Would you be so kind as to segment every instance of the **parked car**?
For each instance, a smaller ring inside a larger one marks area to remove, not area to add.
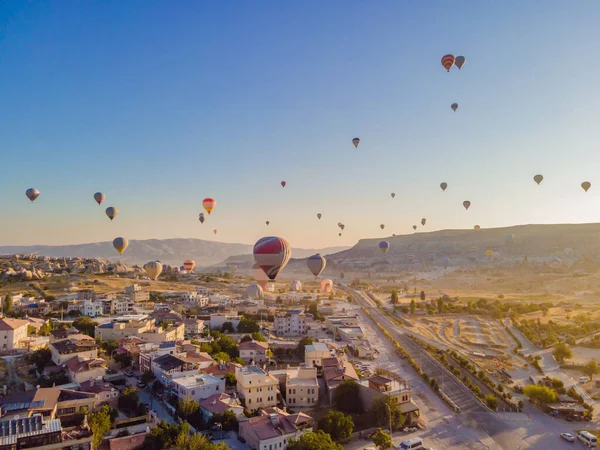
[[[581,376],[583,377],[579,377],[578,382],[581,384],[586,383],[590,381],[590,377],[586,376]]]
[[[567,433],[565,432],[560,434],[561,439],[565,440],[569,442],[575,442],[575,435],[574,437],[571,433]]]

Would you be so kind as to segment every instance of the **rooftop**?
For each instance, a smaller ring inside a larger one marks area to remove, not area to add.
[[[18,437],[25,435],[31,436],[55,432],[60,432],[62,428],[60,419],[52,419],[46,420],[40,415],[35,415],[30,417],[0,421],[0,447],[9,446],[16,446]]]
[[[233,362],[229,362],[221,364],[214,364],[202,370],[205,372],[214,376],[223,376],[228,373],[231,372],[235,373],[236,369],[242,367],[241,365]]]
[[[10,318],[0,319],[0,331],[10,331],[15,330],[24,326],[28,325],[28,321],[26,320],[14,319]]]
[[[200,374],[174,379],[173,383],[189,389],[194,387],[207,385],[218,384],[222,382],[222,380],[216,377],[209,374]]]
[[[260,441],[270,439],[284,435],[295,434],[297,430],[308,426],[312,426],[313,419],[309,416],[303,413],[289,414],[277,408],[267,408],[261,412],[261,416],[257,417],[253,417],[244,422],[240,423],[240,427],[245,428],[257,437]]]
[[[251,340],[252,341],[241,342],[238,346],[238,350],[246,350],[265,351],[269,348],[269,344],[266,342]]]
[[[51,344],[60,354],[65,354],[86,351],[98,348],[93,338],[89,337],[85,339],[81,338],[75,339],[68,339],[58,342]]]
[[[169,371],[181,366],[187,362],[177,357],[170,354],[165,354],[155,359],[154,362],[164,371]]]
[[[227,410],[233,407],[242,408],[240,401],[236,398],[234,398],[230,395],[225,393],[219,393],[205,399],[199,401],[200,407],[213,414],[223,414]]]
[[[316,342],[315,343],[305,346],[305,352],[316,352],[314,351],[323,352],[329,352],[329,349],[326,343]]]

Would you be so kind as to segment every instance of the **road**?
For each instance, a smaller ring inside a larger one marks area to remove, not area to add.
[[[165,407],[162,401],[152,395],[149,387],[144,389],[138,388],[136,384],[138,379],[134,377],[127,377],[127,381],[129,385],[137,388],[139,396],[140,402],[150,405],[150,409],[155,412],[159,420],[163,420],[170,424],[176,424],[176,423],[173,417],[170,413]]]

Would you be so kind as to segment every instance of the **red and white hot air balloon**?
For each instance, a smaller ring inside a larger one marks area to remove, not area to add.
[[[275,280],[279,272],[285,267],[289,260],[291,255],[291,248],[288,242],[284,239],[279,237],[270,236],[268,237],[263,237],[256,242],[253,251],[255,260],[271,281]]]
[[[451,54],[447,54],[442,57],[441,62],[441,63],[445,69],[449,72],[452,67],[455,63],[455,59],[454,55]]]
[[[189,273],[193,271],[195,267],[195,261],[190,259],[183,261],[183,266],[185,270]]]
[[[258,285],[259,285],[264,289],[265,289],[270,280],[269,279],[258,263],[255,263],[252,269],[252,275],[256,281]]]
[[[216,200],[215,200],[212,198],[205,198],[202,203],[202,205],[209,215],[210,215],[212,210],[215,208],[216,204]]]

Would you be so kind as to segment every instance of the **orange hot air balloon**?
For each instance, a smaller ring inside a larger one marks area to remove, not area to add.
[[[202,203],[202,204],[204,208],[210,216],[212,210],[215,208],[216,204],[216,200],[215,200],[212,198],[205,198]]]
[[[190,259],[183,261],[183,266],[188,273],[192,272],[194,270],[195,266],[195,261]]]
[[[330,279],[323,279],[320,284],[320,288],[321,292],[325,293],[329,293],[332,292],[333,288],[333,281]]]
[[[447,54],[442,57],[441,62],[441,63],[445,69],[449,72],[455,62],[455,56],[451,54]]]

